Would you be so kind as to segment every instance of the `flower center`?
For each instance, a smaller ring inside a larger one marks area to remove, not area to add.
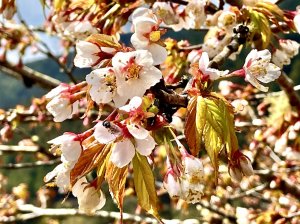
[[[105,76],[105,84],[107,88],[108,91],[114,93],[117,87],[116,82],[116,78],[114,74],[107,74],[109,75]]]
[[[139,78],[139,74],[142,68],[143,68],[142,66],[135,63],[135,57],[131,57],[128,62],[126,66],[124,67],[125,73],[125,80],[127,81],[133,79],[137,79]]]

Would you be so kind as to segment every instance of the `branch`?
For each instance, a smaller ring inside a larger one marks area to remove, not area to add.
[[[33,81],[37,84],[44,88],[49,89],[51,89],[57,87],[60,83],[60,81],[49,76],[34,70],[26,66],[21,66],[23,67],[16,66],[8,62],[4,61],[0,61],[0,70],[9,75],[16,78],[24,78],[29,79]]]
[[[17,164],[11,163],[4,165],[0,165],[0,169],[14,169],[29,168],[41,166],[51,166],[60,163],[60,159],[58,157],[57,159],[46,161],[38,161],[30,163],[19,163]]]
[[[281,88],[287,95],[289,99],[291,106],[296,108],[298,114],[300,117],[300,98],[296,91],[295,92],[293,82],[283,71],[281,75],[277,80],[277,81]]]
[[[52,217],[75,216],[73,215],[81,216],[92,216],[86,214],[78,211],[77,209],[67,208],[49,209],[51,208],[40,208],[30,204],[23,205],[19,205],[19,211],[24,212],[30,212],[26,214],[19,214],[15,216],[5,217],[0,217],[0,223],[8,223],[24,221],[35,219],[41,217],[48,217],[46,216]],[[140,223],[159,223],[155,218],[146,217],[125,213],[123,213],[123,221],[132,221]],[[96,213],[92,215],[94,217],[104,217],[111,218],[116,220],[120,220],[120,212],[113,212],[100,210],[96,212]],[[184,222],[178,219],[166,220],[163,219],[163,222],[167,223],[171,223],[178,224]],[[196,219],[189,219],[189,222],[196,223],[201,223]]]
[[[243,192],[241,192],[241,193],[229,196],[228,199],[232,200],[246,196],[248,196],[258,191],[263,191],[261,190],[267,189],[265,188],[269,185],[267,184],[263,184],[258,186]]]

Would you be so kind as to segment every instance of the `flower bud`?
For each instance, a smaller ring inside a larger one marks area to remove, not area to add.
[[[241,156],[239,161],[240,163],[240,165],[242,172],[245,176],[249,176],[253,175],[254,171],[253,173],[253,168],[251,162],[249,158],[245,156]]]
[[[169,170],[164,179],[164,180],[163,184],[168,193],[169,193],[170,197],[175,198],[180,196],[181,194],[181,187],[179,181],[179,180],[175,175],[173,171],[171,170],[170,172]]]
[[[233,181],[234,180],[236,182],[241,182],[243,175],[241,171],[237,167],[233,166],[229,168],[229,173]]]

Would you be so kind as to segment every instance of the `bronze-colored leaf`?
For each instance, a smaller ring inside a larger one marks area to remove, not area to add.
[[[121,48],[121,45],[111,36],[103,34],[92,34],[85,40],[91,42],[91,43],[95,43],[97,46],[102,47],[106,47],[117,48],[115,49]]]
[[[115,199],[119,209],[120,209],[121,220],[122,220],[123,214],[123,202],[125,191],[125,186],[128,170],[128,166],[126,166],[122,168],[115,166],[112,162],[108,162],[106,169],[106,171],[105,178],[108,183],[109,187],[109,189],[114,198]]]
[[[186,137],[187,143],[192,154],[192,155],[197,156],[200,150],[200,146],[202,137],[201,134],[198,133],[196,126],[196,111],[197,101],[197,97],[194,97],[190,99],[187,109],[187,113],[186,118],[184,133]]]
[[[75,184],[77,180],[91,171],[97,167],[100,163],[105,161],[105,159],[110,151],[110,144],[106,145],[100,144],[93,144],[91,147],[84,150],[79,158],[79,159],[72,170],[71,169],[70,177],[71,187]]]

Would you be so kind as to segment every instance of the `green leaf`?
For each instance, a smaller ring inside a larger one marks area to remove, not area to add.
[[[252,40],[255,46],[255,48],[259,49],[259,50],[267,48],[269,44],[272,32],[270,26],[268,19],[263,13],[257,11],[250,8],[249,10],[248,8],[248,14],[249,12],[251,22],[250,23],[250,30],[252,38]]]
[[[137,152],[136,153],[136,154],[132,161],[133,167],[134,179],[135,189],[138,199],[139,205],[149,213],[151,214],[159,220],[160,220],[157,208],[157,202],[158,200],[155,187],[155,182],[153,174],[149,164],[146,157],[141,155]]]
[[[204,145],[208,155],[212,163],[215,170],[215,181],[217,182],[218,171],[219,163],[218,157],[220,152],[225,148],[230,160],[232,153],[238,150],[238,143],[234,127],[234,122],[233,109],[231,105],[227,101],[224,97],[216,93],[211,93],[211,95],[206,98],[199,96],[197,98],[196,121],[195,120],[197,131],[197,138],[203,138]]]

